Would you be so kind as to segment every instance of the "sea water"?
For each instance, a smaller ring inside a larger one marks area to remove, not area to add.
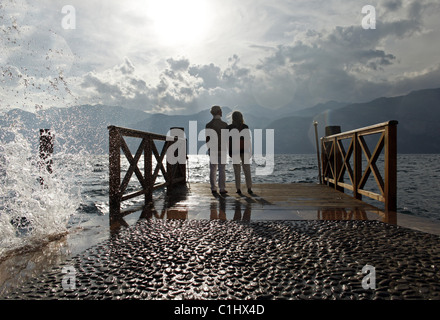
[[[53,159],[53,173],[42,172],[38,165],[38,155],[17,130],[14,140],[0,146],[0,256],[9,250],[41,241],[52,235],[62,233],[96,216],[108,215],[108,155],[94,155],[84,152],[73,154],[58,152]],[[440,177],[440,155],[398,155],[398,212],[432,219],[440,221],[440,203],[437,183]],[[253,183],[318,183],[318,161],[316,155],[303,155],[274,155],[272,173],[268,175],[255,175],[257,164],[252,164]],[[188,155],[188,183],[209,182],[209,160],[207,155]],[[231,162],[226,166],[227,182],[233,182],[234,176]],[[138,186],[135,178],[131,180],[126,192],[137,190]],[[128,169],[129,163],[122,159],[122,176]],[[123,205],[129,206],[144,200],[140,197]],[[41,175],[44,179],[44,185],[39,184]],[[163,177],[159,176],[158,180],[163,182]],[[142,158],[139,164],[143,163]]]

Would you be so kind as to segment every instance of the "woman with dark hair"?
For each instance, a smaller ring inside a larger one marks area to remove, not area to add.
[[[250,166],[251,148],[251,137],[249,127],[244,122],[242,113],[238,111],[234,111],[232,114],[232,123],[226,127],[229,131],[229,155],[232,157],[236,188],[238,194],[241,194],[241,167],[243,167],[243,171],[245,176],[245,180],[248,191],[248,193],[252,194],[252,183]]]

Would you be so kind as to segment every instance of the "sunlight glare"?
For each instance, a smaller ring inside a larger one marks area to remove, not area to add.
[[[207,1],[203,0],[153,0],[149,2],[148,15],[153,21],[155,30],[160,42],[167,45],[175,45],[191,43],[202,40],[209,26]]]

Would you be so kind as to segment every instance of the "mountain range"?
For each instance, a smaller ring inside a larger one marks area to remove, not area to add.
[[[414,91],[406,95],[391,97],[383,97],[364,103],[352,103],[332,101],[296,111],[289,106],[274,111],[257,106],[251,106],[242,109],[245,121],[251,129],[263,129],[263,137],[265,129],[274,129],[275,154],[287,153],[308,154],[316,152],[315,135],[313,122],[318,121],[318,134],[321,138],[327,125],[340,125],[343,132],[391,120],[398,120],[398,153],[440,153],[440,131],[438,123],[440,119],[440,88]],[[0,141],[6,142],[14,138],[10,128],[19,128],[20,132],[28,138],[32,145],[38,145],[38,128],[51,128],[56,134],[56,147],[68,152],[78,152],[82,150],[97,154],[108,153],[108,125],[113,125],[162,134],[166,134],[171,127],[183,127],[188,134],[190,121],[197,121],[197,132],[200,132],[211,118],[209,109],[190,115],[151,114],[141,111],[114,106],[94,105],[83,105],[67,108],[51,108],[32,113],[17,109],[9,110],[0,120]],[[223,107],[223,118],[229,123],[228,115],[233,111],[229,108]],[[199,141],[198,148],[205,142]]]

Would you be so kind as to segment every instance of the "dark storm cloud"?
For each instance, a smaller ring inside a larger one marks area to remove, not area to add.
[[[326,33],[306,32],[301,40],[289,45],[278,45],[274,53],[263,60],[257,67],[267,73],[272,74],[283,71],[290,70],[292,79],[295,80],[297,90],[296,99],[303,102],[312,101],[318,102],[318,98],[354,101],[369,99],[371,92],[370,87],[375,87],[377,95],[389,87],[380,81],[376,82],[370,79],[371,72],[382,71],[387,67],[397,63],[397,56],[393,53],[377,48],[381,46],[382,42],[391,38],[395,39],[409,37],[422,30],[421,22],[413,20],[400,20],[396,21],[379,23],[376,30],[365,30],[360,26],[338,26]]]
[[[402,6],[402,0],[391,0],[389,1],[385,1],[383,5],[384,7],[385,8],[390,11],[394,11],[393,12],[401,8]]]

